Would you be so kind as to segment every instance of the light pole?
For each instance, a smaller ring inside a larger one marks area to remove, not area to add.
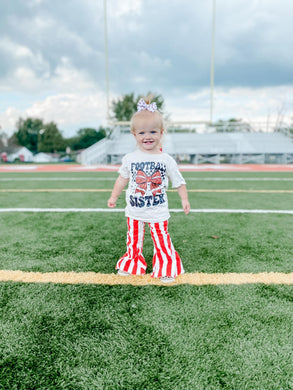
[[[36,135],[36,151],[38,154],[39,138],[41,134],[42,136],[45,132],[45,129],[41,128],[43,129],[37,130],[28,130],[28,133],[31,134]]]
[[[210,122],[212,125],[213,119],[213,104],[214,84],[214,60],[215,40],[215,30],[216,10],[216,0],[211,0],[213,1],[212,6],[213,7],[212,12],[212,36],[211,55],[211,78],[210,97]]]
[[[108,60],[108,39],[107,20],[107,0],[104,0],[104,28],[105,48],[105,71],[106,85],[106,89],[107,109],[107,122],[109,123],[110,118],[109,109],[109,72],[108,67],[109,69]]]

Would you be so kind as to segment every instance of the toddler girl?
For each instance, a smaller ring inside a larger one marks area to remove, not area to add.
[[[142,253],[145,227],[145,222],[149,225],[154,246],[153,269],[151,276],[160,278],[162,282],[173,282],[176,276],[184,273],[181,260],[172,243],[168,230],[168,220],[170,216],[168,208],[168,201],[166,192],[168,187],[168,179],[171,179],[173,188],[177,188],[185,214],[189,214],[190,208],[185,182],[174,159],[169,155],[161,151],[161,142],[164,131],[164,127],[162,115],[157,110],[156,104],[140,99],[137,106],[138,111],[133,116],[131,120],[131,131],[137,142],[137,150],[124,156],[119,170],[120,174],[116,181],[111,195],[108,201],[108,207],[115,208],[117,199],[128,182],[129,184],[126,194],[127,205],[125,211],[128,226],[127,239],[127,251],[118,261],[116,267],[119,275],[127,276],[131,274],[138,275],[145,274],[147,265]]]

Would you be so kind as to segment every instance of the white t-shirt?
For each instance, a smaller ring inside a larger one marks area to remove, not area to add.
[[[169,155],[165,153],[151,154],[137,150],[126,155],[122,158],[122,164],[118,171],[123,178],[129,178],[129,184],[126,193],[126,199],[127,205],[125,211],[125,215],[134,219],[152,223],[166,221],[170,216],[168,206],[168,201],[166,191],[168,187],[169,178],[171,180],[173,188],[177,188],[186,183],[180,172],[174,159]]]

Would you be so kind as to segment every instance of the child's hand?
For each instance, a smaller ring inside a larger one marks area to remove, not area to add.
[[[184,212],[186,215],[190,212],[190,204],[188,200],[182,200],[182,204]]]
[[[119,196],[124,188],[128,182],[129,179],[128,178],[124,178],[120,176],[119,176],[116,181],[112,192],[110,197],[107,203],[108,207],[112,208],[116,207],[116,202]]]
[[[186,187],[186,185],[181,185],[181,186],[177,188],[179,195],[181,199],[181,201],[183,208],[185,214],[188,214],[190,210],[190,205],[188,199],[188,195]]]
[[[110,197],[107,203],[108,207],[112,208],[116,207],[116,200],[111,197]]]

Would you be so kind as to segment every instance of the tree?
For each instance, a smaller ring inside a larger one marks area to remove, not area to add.
[[[64,151],[65,149],[65,142],[63,138],[61,133],[54,122],[50,122],[50,123],[44,125],[44,127],[38,134],[38,151],[40,152],[44,152],[51,153],[59,151]]]
[[[14,133],[18,143],[23,146],[27,147],[30,151],[36,152],[38,147],[38,139],[40,130],[44,128],[44,124],[42,119],[36,118],[29,118],[25,119],[19,118],[16,125],[17,131]]]
[[[66,144],[73,150],[85,149],[104,138],[106,135],[106,130],[101,127],[97,130],[93,128],[83,128],[78,131],[77,136],[72,138],[68,139],[65,140]]]
[[[116,121],[130,121],[132,116],[137,110],[137,104],[140,99],[145,96],[139,95],[135,98],[134,93],[130,93],[122,96],[115,101],[115,100],[112,101],[112,105],[113,117]],[[146,96],[152,96],[152,102],[157,102],[157,108],[161,111],[163,110],[164,102],[164,98],[160,95],[156,95],[149,92]]]
[[[48,152],[63,151],[65,147],[64,142],[62,135],[57,126],[54,122],[50,122],[45,124],[42,119],[38,118],[32,118],[30,117],[26,119],[20,118],[19,119],[16,124],[17,130],[14,134],[15,139],[17,140],[18,144],[26,147],[33,152]]]
[[[101,127],[97,130],[93,128],[83,128],[78,131],[76,136],[71,138],[65,139],[63,137],[55,122],[44,123],[42,119],[36,118],[29,118],[25,119],[19,118],[17,125],[17,130],[13,135],[13,137],[19,145],[25,146],[33,152],[45,152],[49,153],[56,152],[63,152],[68,145],[73,150],[84,149],[99,141],[106,136],[106,129]]]
[[[9,138],[7,134],[3,131],[1,131],[1,125],[0,127],[0,149],[2,149],[8,146],[8,142]]]

